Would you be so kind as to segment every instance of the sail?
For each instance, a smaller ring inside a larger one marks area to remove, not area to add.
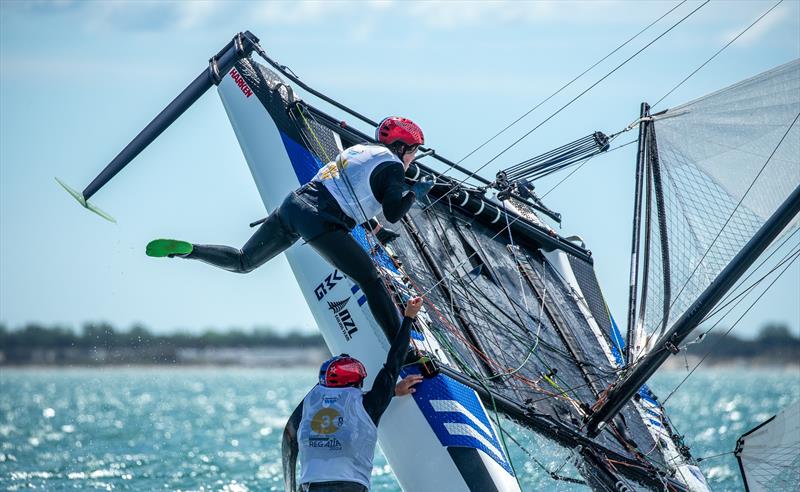
[[[788,63],[711,94],[651,116],[646,123],[645,137],[646,167],[641,243],[643,261],[638,282],[638,315],[633,329],[631,357],[635,360],[644,355],[724,268],[800,183],[800,125],[796,122],[800,111],[800,59]],[[784,235],[798,226],[796,217],[784,230]]]
[[[746,490],[753,492],[785,490],[793,490],[800,482],[800,400],[763,423],[747,432],[738,439],[735,454],[739,463]]]

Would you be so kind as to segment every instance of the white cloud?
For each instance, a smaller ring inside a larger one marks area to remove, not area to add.
[[[343,34],[355,29],[360,33],[355,36],[361,38],[366,26],[383,22],[409,22],[409,29],[413,30],[416,24],[437,29],[452,29],[471,26],[507,24],[538,24],[558,22],[569,24],[580,24],[588,22],[636,22],[632,15],[652,15],[649,9],[628,10],[624,20],[617,14],[627,3],[618,1],[498,1],[494,2],[472,1],[434,1],[402,2],[373,0],[368,2],[346,1],[212,1],[190,0],[179,1],[125,0],[94,2],[77,2],[69,0],[43,0],[15,5],[17,12],[34,12],[38,15],[78,14],[75,19],[96,30],[105,29],[152,32],[207,27],[215,21],[238,25],[263,24],[285,26],[305,26],[312,28],[321,24],[341,23]]]
[[[186,29],[205,26],[206,22],[211,20],[215,14],[222,13],[224,6],[222,3],[208,1],[198,2],[187,2],[180,2],[177,6],[176,26],[182,29]]]
[[[767,35],[774,31],[775,27],[781,24],[791,16],[792,5],[780,5],[762,19],[739,38],[736,42],[741,45],[751,45],[758,41]],[[736,28],[725,31],[719,38],[720,42],[726,43],[732,39],[742,31],[751,21]],[[753,20],[758,18],[754,16]]]
[[[530,1],[462,2],[430,1],[408,4],[408,13],[416,20],[430,27],[449,29],[471,26],[507,24],[527,24],[532,25],[558,22],[570,25],[601,21],[606,22],[620,22],[619,10],[625,2],[613,1],[572,2],[560,1]],[[633,13],[629,12],[624,21],[629,22]]]

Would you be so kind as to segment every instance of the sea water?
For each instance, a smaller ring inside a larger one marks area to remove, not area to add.
[[[289,369],[203,368],[95,368],[0,369],[0,490],[157,490],[234,491],[283,490],[281,459],[281,434],[288,416],[316,380],[313,368]],[[695,373],[666,403],[672,422],[697,457],[709,457],[700,464],[714,491],[743,489],[734,455],[712,456],[732,451],[738,436],[800,397],[800,370],[706,369]],[[545,470],[577,478],[572,454],[501,419],[504,430],[511,436],[505,440],[523,490],[586,490],[583,486],[551,480]],[[384,457],[378,451],[372,477],[373,491],[397,491],[401,489]],[[650,385],[663,400],[685,376],[685,371],[668,371],[657,374]]]

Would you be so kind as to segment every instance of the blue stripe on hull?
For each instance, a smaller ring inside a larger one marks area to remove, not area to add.
[[[426,379],[416,387],[416,391],[413,395],[415,401],[443,446],[448,447],[465,447],[479,449],[491,458],[509,473],[513,475],[513,471],[487,414],[474,391],[466,386],[444,375],[440,374],[433,378]],[[457,402],[468,414],[458,410],[446,411],[435,407],[432,401],[445,402]],[[408,368],[403,371],[402,376],[420,373],[417,368]],[[470,433],[466,434],[457,429],[468,429]]]

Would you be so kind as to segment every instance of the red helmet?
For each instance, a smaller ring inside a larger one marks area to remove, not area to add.
[[[386,145],[390,145],[398,141],[409,146],[424,144],[424,136],[420,127],[410,120],[405,118],[394,116],[390,116],[381,121],[376,130],[376,140]]]
[[[367,374],[364,366],[361,362],[347,354],[341,354],[326,361],[321,365],[319,375],[319,384],[328,387],[347,387],[351,386],[360,387]]]

